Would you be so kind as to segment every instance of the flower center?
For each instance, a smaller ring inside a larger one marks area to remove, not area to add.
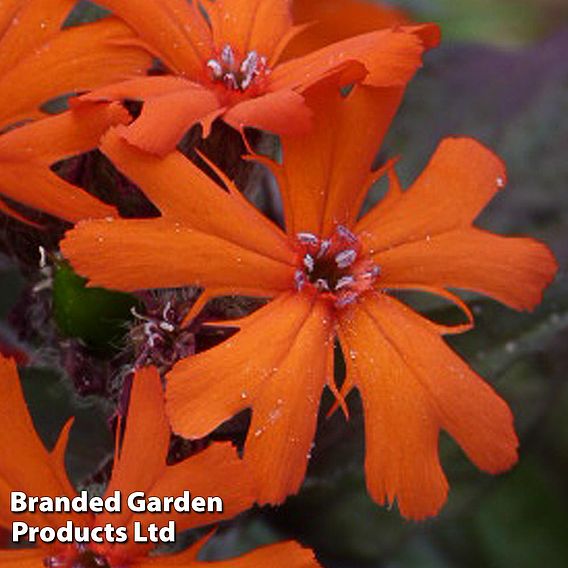
[[[103,557],[87,549],[79,549],[78,553],[71,558],[67,555],[47,557],[44,559],[43,563],[46,568],[110,568],[108,561]]]
[[[357,237],[346,227],[339,225],[332,236],[327,239],[322,239],[311,233],[298,233],[296,237],[302,256],[301,266],[296,270],[295,277],[296,290],[300,291],[306,286],[313,286],[319,293],[326,294],[333,298],[336,307],[341,308],[354,302],[360,294],[372,287],[380,272],[380,267],[375,264],[368,258],[362,256],[362,248]]]
[[[227,44],[222,49],[217,59],[213,58],[208,61],[206,65],[210,73],[211,79],[215,82],[223,83],[229,90],[245,92],[254,82],[257,78],[268,74],[270,71],[267,65],[267,58],[259,55],[256,51],[249,51],[241,61],[238,60],[232,47]]]

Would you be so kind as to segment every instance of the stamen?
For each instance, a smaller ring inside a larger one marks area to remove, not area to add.
[[[47,257],[46,250],[43,246],[39,246],[38,248],[40,256],[39,266],[40,270],[46,268],[47,264]]]
[[[175,326],[172,324],[165,321],[163,321],[159,323],[159,327],[163,330],[168,332],[171,333],[174,331],[175,331]]]
[[[351,285],[355,282],[355,278],[352,276],[348,275],[340,278],[337,283],[335,287],[336,291],[340,290]]]
[[[347,268],[353,264],[357,258],[357,253],[354,249],[350,249],[339,252],[335,257],[335,261],[339,269],[343,269]]]
[[[213,58],[207,61],[206,66],[209,70],[213,81],[222,81],[227,88],[235,91],[239,90],[244,91],[248,89],[257,77],[271,72],[267,67],[267,58],[259,55],[256,51],[249,51],[240,63],[237,61],[235,53],[231,45],[226,44],[221,51],[218,58]]]
[[[314,271],[315,263],[314,259],[311,255],[307,254],[306,254],[303,260],[304,265],[310,274]]]
[[[220,80],[222,78],[223,74],[223,69],[221,65],[217,60],[213,59],[212,59],[208,61],[206,65],[210,69],[212,74],[212,78],[216,80]]]
[[[297,291],[301,291],[305,285],[306,282],[306,278],[305,273],[301,270],[297,270],[295,273],[294,278]]]
[[[249,87],[252,81],[258,72],[259,57],[256,51],[250,51],[241,64],[240,70],[242,77],[241,83],[241,87],[244,91]]]
[[[302,232],[297,234],[297,238],[300,243],[308,245],[317,245],[319,242],[319,238],[313,234],[311,233],[306,232]]]
[[[327,281],[328,280],[326,280],[322,278],[318,278],[315,283],[316,288],[320,291],[330,291],[329,285]]]
[[[300,290],[307,286],[311,286],[314,291],[332,300],[337,309],[342,308],[354,302],[359,296],[372,288],[381,271],[379,266],[375,265],[372,259],[366,256],[356,236],[350,230],[343,226],[337,226],[335,232],[325,240],[310,232],[296,233],[297,243],[301,251],[301,262],[295,274],[296,289]]]
[[[220,55],[221,59],[221,63],[226,67],[233,68],[235,64],[235,58],[234,53],[232,47],[227,43],[223,48]]]
[[[237,80],[235,76],[232,72],[228,72],[230,73],[225,73],[223,77],[223,81],[226,87],[232,90],[238,90],[239,86]]]
[[[173,312],[172,308],[172,304],[169,300],[164,307],[163,311],[162,312],[162,318],[164,321],[168,321],[170,317],[170,313],[168,312],[172,311]]]
[[[346,227],[342,225],[338,225],[336,228],[337,233],[343,238],[349,242],[352,243],[356,243],[359,241],[358,240],[355,234]]]
[[[317,255],[317,258],[322,258],[330,249],[332,242],[328,239],[322,241],[320,247],[319,251]]]

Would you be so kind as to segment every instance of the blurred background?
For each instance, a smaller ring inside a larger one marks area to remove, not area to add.
[[[349,425],[338,414],[328,421],[322,419],[306,484],[301,493],[279,508],[256,510],[221,530],[206,552],[210,558],[224,557],[266,542],[290,536],[315,549],[323,565],[329,568],[535,568],[565,568],[568,564],[568,284],[566,269],[568,257],[568,4],[567,0],[400,0],[389,4],[405,10],[415,21],[435,21],[442,26],[444,44],[427,55],[425,66],[412,84],[386,145],[384,155],[401,154],[400,173],[407,184],[422,170],[439,141],[447,135],[475,136],[502,156],[508,165],[509,184],[482,216],[480,226],[510,235],[527,234],[542,239],[553,248],[562,266],[556,283],[547,291],[543,304],[532,314],[517,314],[490,301],[471,297],[477,321],[476,329],[451,341],[453,345],[504,397],[513,409],[521,442],[521,461],[512,472],[495,478],[478,473],[450,439],[441,439],[443,461],[451,486],[449,502],[438,518],[420,524],[403,521],[396,510],[379,509],[366,495],[362,465],[364,454],[361,415],[356,411]],[[77,397],[57,370],[44,367],[24,371],[25,388],[37,424],[49,445],[67,416],[77,414],[68,464],[76,480],[84,480],[109,454],[113,442],[106,423],[107,408],[97,397]],[[0,329],[0,342],[17,346],[16,338],[6,320],[22,289],[23,277],[6,255],[0,258],[0,309],[4,319]],[[358,409],[356,396],[350,402]]]

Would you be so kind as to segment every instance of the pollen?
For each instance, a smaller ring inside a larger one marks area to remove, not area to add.
[[[223,83],[228,90],[245,92],[259,77],[267,75],[269,71],[267,64],[267,58],[258,54],[256,51],[249,51],[240,61],[237,57],[233,48],[228,44],[223,47],[217,58],[213,58],[207,61],[206,65],[211,78],[214,82]]]
[[[329,296],[337,308],[342,308],[354,302],[365,291],[371,288],[380,274],[380,267],[362,254],[362,248],[356,235],[340,224],[329,239],[322,239],[311,233],[303,232],[296,235],[297,244],[301,254],[301,259],[294,278],[296,288],[298,292],[308,286],[312,287],[319,293]]]

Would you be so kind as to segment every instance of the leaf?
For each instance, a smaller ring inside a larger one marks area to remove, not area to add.
[[[86,280],[74,273],[68,265],[61,263],[56,268],[53,285],[53,310],[55,320],[61,332],[68,337],[81,338],[89,347],[102,352],[109,352],[119,347],[127,329],[127,325],[133,316],[131,310],[138,305],[136,298],[129,294],[111,291],[101,288],[87,288]]]

